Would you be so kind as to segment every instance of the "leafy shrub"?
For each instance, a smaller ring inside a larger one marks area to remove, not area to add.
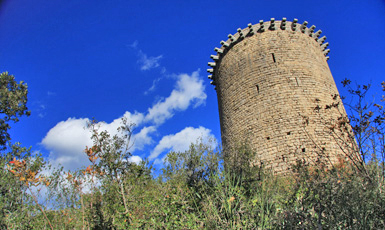
[[[359,98],[351,108],[357,113],[359,117],[341,118],[336,126],[332,124],[331,135],[335,134],[332,129],[353,130],[354,137],[345,146],[354,146],[357,139],[359,148],[347,151],[345,158],[341,158],[339,164],[327,168],[324,164],[307,165],[300,160],[293,168],[293,175],[275,175],[261,167],[254,166],[255,153],[244,142],[229,155],[224,155],[218,150],[213,148],[212,140],[200,140],[185,152],[168,152],[161,174],[154,178],[152,165],[145,160],[138,164],[130,162],[130,142],[133,126],[123,119],[119,135],[112,135],[105,131],[100,131],[96,121],[91,122],[88,127],[92,131],[93,146],[86,147],[85,151],[90,161],[88,167],[71,172],[65,172],[62,168],[51,170],[50,177],[44,176],[40,173],[50,167],[40,155],[32,155],[30,149],[21,147],[19,143],[12,144],[8,133],[10,121],[18,121],[18,117],[29,114],[26,105],[27,86],[23,83],[15,83],[13,76],[3,73],[0,77],[1,110],[0,125],[0,167],[4,169],[0,173],[0,229],[206,229],[385,229],[384,161],[385,157],[384,118],[384,108],[376,103],[371,107],[365,104],[363,99],[369,87],[365,86],[355,89],[349,88],[351,93]],[[359,152],[360,158],[348,158],[352,151]],[[372,107],[378,108],[375,112],[370,111]],[[3,110],[4,106],[11,110]],[[385,92],[385,82],[382,86]],[[349,86],[348,80],[344,85]]]

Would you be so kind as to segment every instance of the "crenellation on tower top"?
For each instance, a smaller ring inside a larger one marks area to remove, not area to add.
[[[271,30],[275,30],[275,18],[271,18],[270,23],[270,25],[269,29]]]
[[[219,60],[219,56],[213,55],[211,55],[210,58],[214,60],[214,61]]]
[[[229,34],[227,41],[220,41],[221,48],[215,48],[214,51],[217,52],[217,55],[211,55],[210,58],[219,63],[226,54],[226,52],[238,43],[249,37],[254,36],[261,36],[262,33],[267,33],[279,30],[284,31],[288,31],[287,28],[290,27],[292,32],[305,34],[309,36],[315,40],[320,46],[320,51],[325,51],[329,43],[324,43],[326,39],[326,36],[319,38],[322,32],[321,29],[314,33],[316,26],[312,25],[309,29],[307,26],[309,22],[305,21],[301,24],[298,24],[298,19],[293,19],[292,23],[285,18],[284,16],[281,21],[278,21],[273,18],[265,22],[261,20],[256,24],[249,23],[247,27],[243,29],[238,28],[236,34]],[[213,69],[212,75],[215,83],[216,71]],[[326,56],[330,51],[330,50],[324,55]],[[326,62],[329,58],[325,58]]]
[[[241,28],[238,28],[237,31],[239,33],[239,37],[242,38],[244,38],[244,35]]]
[[[291,27],[293,31],[297,31],[296,30],[298,19],[294,19],[292,23]]]
[[[324,42],[321,46],[321,49],[324,50],[328,47],[329,43],[327,41],[325,44]]]
[[[281,27],[281,30],[286,30],[286,18],[284,18],[286,17],[282,18],[280,29]]]
[[[253,35],[255,34],[253,27],[254,26],[250,23],[248,24],[249,32],[248,34]]]
[[[316,27],[317,26],[313,25],[309,28],[309,36],[313,36],[314,31]]]
[[[319,40],[318,38],[318,42],[321,46],[323,44],[326,39],[326,36],[321,37]]]
[[[208,62],[208,66],[213,67],[217,66],[216,65],[216,63],[214,62]]]
[[[319,37],[322,32],[322,30],[318,30],[317,32],[313,34],[313,39],[314,37],[317,42]]]
[[[222,40],[220,43],[224,48],[226,48],[230,46],[230,44]]]
[[[219,54],[222,54],[223,52],[223,50],[218,48],[216,48],[213,50]]]
[[[264,24],[263,20],[260,20],[259,23],[260,27],[258,31],[260,32],[264,32],[265,31],[264,28]]]
[[[231,34],[229,34],[228,37],[232,43],[233,42],[236,40],[234,36]]]

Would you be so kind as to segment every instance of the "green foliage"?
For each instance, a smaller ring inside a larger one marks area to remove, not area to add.
[[[90,162],[87,167],[74,171],[66,171],[61,168],[51,170],[41,156],[31,154],[31,150],[23,147],[19,143],[11,144],[8,132],[10,121],[18,121],[18,117],[28,113],[25,105],[27,89],[25,84],[15,82],[13,77],[4,72],[1,76],[1,111],[0,144],[1,152],[0,165],[4,170],[0,171],[0,229],[203,229],[385,229],[384,158],[384,111],[381,105],[363,106],[363,99],[353,106],[360,115],[358,119],[351,118],[354,133],[358,141],[362,158],[373,155],[365,160],[341,159],[340,163],[331,167],[326,167],[322,164],[316,165],[306,165],[300,161],[294,167],[293,175],[274,175],[255,161],[255,153],[244,143],[224,155],[214,147],[213,140],[199,140],[185,152],[171,152],[167,154],[161,174],[154,178],[152,165],[146,160],[138,164],[130,162],[132,126],[124,118],[116,136],[101,129],[98,122],[92,121],[88,126],[92,135],[93,145],[84,150]],[[352,94],[360,97],[365,96],[368,86],[352,90]],[[41,171],[50,169],[50,177],[41,177]],[[348,130],[349,123],[344,121],[338,128]],[[373,107],[378,109],[372,112]]]
[[[19,143],[17,143],[10,146],[9,152],[3,153],[0,159],[0,167],[4,169],[0,173],[0,190],[1,194],[0,199],[0,225],[1,229],[11,228],[12,229],[23,229],[27,226],[34,225],[45,226],[46,223],[42,214],[40,205],[35,197],[45,185],[43,179],[39,173],[44,169],[46,163],[40,155],[32,155],[29,148],[21,147]],[[12,162],[16,162],[24,162],[19,168],[19,173],[14,174],[16,172]],[[38,217],[32,219],[30,215],[37,215]]]
[[[205,184],[213,185],[212,176],[219,172],[220,168],[220,161],[221,159],[218,152],[214,150],[212,146],[214,145],[215,141],[210,139],[205,145],[201,139],[195,144],[191,144],[189,150],[184,152],[171,152],[167,154],[165,161],[165,167],[163,170],[163,177],[167,180],[178,180],[183,181],[186,185],[197,190],[201,189]]]
[[[26,105],[27,101],[27,86],[24,82],[17,83],[14,77],[6,72],[0,74],[0,169],[0,207],[0,229],[24,229],[33,228],[37,223],[45,225],[45,221],[41,217],[39,205],[34,198],[32,190],[40,191],[36,183],[43,178],[38,175],[46,165],[40,154],[32,154],[30,148],[22,147],[20,143],[12,143],[9,133],[10,126],[10,122],[18,122],[20,117],[24,115],[29,116],[30,114]],[[21,162],[18,173],[12,170],[14,165],[10,162]],[[31,216],[37,217],[32,220]]]
[[[342,162],[332,169],[305,166],[300,164],[297,165],[297,174],[295,178],[295,182],[289,194],[288,201],[279,217],[282,221],[279,226],[286,229],[383,229],[385,226],[384,216],[385,217],[384,207],[385,197],[383,191],[383,185],[369,181],[366,177],[358,176],[354,171],[354,166],[348,162]]]
[[[27,101],[27,92],[28,94],[27,84],[22,82],[18,83],[15,80],[13,75],[9,75],[7,71],[0,74],[0,150],[4,150],[7,143],[11,139],[8,131],[10,128],[9,121],[18,122],[20,116],[25,115],[29,116],[30,114],[26,105]]]
[[[151,165],[145,162],[130,165],[126,175],[114,180],[102,174],[95,175],[98,179],[94,181],[86,169],[69,173],[57,172],[57,182],[52,182],[52,188],[62,191],[56,192],[57,202],[61,205],[46,213],[55,229],[218,229],[381,229],[385,227],[385,198],[383,181],[378,177],[380,166],[374,162],[368,164],[368,169],[375,180],[370,180],[362,174],[357,174],[353,165],[344,161],[332,168],[326,168],[304,165],[299,162],[292,176],[274,176],[260,168],[244,165],[242,172],[255,172],[249,174],[219,166],[222,162],[219,152],[214,150],[208,145],[198,143],[191,146],[189,150],[181,153],[172,152],[168,154],[163,172],[158,178],[151,177]],[[29,224],[34,228],[47,226],[41,213],[36,208],[30,209],[30,213],[37,213],[37,219],[21,222],[24,228]],[[201,170],[207,169],[211,167],[213,173],[205,175]],[[15,219],[7,218],[8,223]],[[88,185],[89,191],[83,189]],[[193,158],[195,163],[189,163]]]

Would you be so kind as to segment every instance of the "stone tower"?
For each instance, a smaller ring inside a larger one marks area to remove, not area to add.
[[[235,34],[228,34],[228,41],[221,41],[221,48],[214,48],[218,55],[210,55],[214,62],[208,62],[212,69],[208,69],[209,77],[217,92],[223,149],[225,154],[232,154],[232,148],[243,142],[247,142],[256,153],[255,164],[262,164],[277,173],[285,173],[290,170],[290,166],[300,159],[312,163],[319,162],[321,155],[327,160],[327,164],[335,163],[339,154],[343,155],[340,145],[330,133],[330,124],[346,113],[342,105],[340,109],[325,109],[340,104],[337,88],[327,63],[329,51],[325,36],[321,37],[321,30],[315,31],[315,26],[307,27],[307,21],[299,24],[297,18],[290,22],[284,18],[279,22],[273,18],[266,22],[262,20],[254,25],[250,24],[244,29],[239,28]]]

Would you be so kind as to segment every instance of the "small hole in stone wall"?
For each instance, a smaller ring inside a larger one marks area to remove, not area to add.
[[[291,135],[291,132],[287,132],[287,135]]]
[[[257,92],[259,95],[259,85],[256,85]]]
[[[271,52],[274,63],[276,62],[275,56],[273,52],[272,54]]]
[[[270,137],[265,138],[268,140],[270,140]]]
[[[307,150],[304,148],[302,148],[302,152],[305,152]]]
[[[297,86],[299,86],[299,83],[297,77],[295,78],[296,80]]]

